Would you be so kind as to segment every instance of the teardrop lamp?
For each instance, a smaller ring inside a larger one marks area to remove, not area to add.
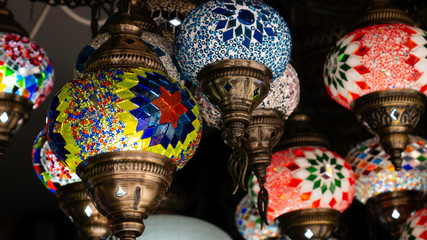
[[[340,213],[347,209],[353,200],[355,189],[355,183],[354,174],[349,164],[336,153],[327,149],[328,142],[318,133],[306,131],[309,120],[307,115],[300,112],[292,115],[288,121],[286,130],[273,155],[271,164],[267,168],[267,180],[265,186],[270,195],[267,216],[268,221],[277,221],[279,228],[279,238],[287,236],[294,240],[311,239],[319,239],[326,240],[338,228]],[[255,176],[251,175],[249,182],[249,195],[252,202],[257,203],[257,194],[260,188]]]
[[[146,0],[131,0],[131,11],[132,19],[137,26],[142,30],[141,39],[156,52],[169,76],[176,80],[180,80],[180,76],[176,67],[176,62],[173,58],[173,46],[166,38],[162,36],[159,28],[150,16],[150,12],[146,9],[148,8]],[[83,72],[90,59],[96,50],[111,37],[111,35],[108,30],[111,24],[114,24],[116,18],[120,13],[117,12],[110,18],[106,22],[99,32],[79,53],[75,64],[74,73],[74,77],[79,77]]]
[[[45,128],[37,136],[33,146],[32,156],[33,158],[33,166],[40,181],[58,198],[60,208],[77,228],[79,237],[84,240],[106,239],[110,234],[110,224],[107,218],[100,214],[93,204],[92,201],[85,192],[80,178],[60,161],[54,154],[48,143]]]
[[[236,225],[237,229],[242,236],[246,240],[263,240],[269,238],[273,238],[278,236],[279,231],[277,225],[271,222],[266,226],[262,226],[262,222],[261,217],[258,211],[256,206],[250,200],[248,195],[245,195],[236,207],[235,216]]]
[[[402,230],[402,234],[399,240],[423,240],[427,239],[427,207],[426,207],[422,209],[421,209],[408,219]]]
[[[175,54],[184,79],[200,87],[202,92],[214,106],[221,111],[222,126],[231,137],[229,143],[235,149],[240,147],[241,138],[245,129],[250,123],[252,109],[259,105],[269,92],[271,82],[282,74],[290,58],[291,40],[289,29],[283,17],[276,11],[268,5],[257,0],[232,1],[228,0],[209,0],[196,8],[186,16],[176,37]]]
[[[5,2],[0,4],[0,103],[0,160],[3,156],[5,146],[10,144],[12,137],[29,118],[32,110],[37,108],[45,99],[50,92],[53,86],[54,76],[51,61],[46,52],[33,41],[29,39],[28,35],[21,25],[13,19],[13,15],[9,10],[5,8]]]
[[[56,155],[80,176],[88,194],[94,202],[98,210],[112,222],[112,233],[122,240],[133,239],[142,234],[145,227],[143,222],[157,207],[165,192],[171,184],[173,173],[184,166],[193,155],[201,138],[201,120],[197,104],[187,89],[167,75],[164,67],[154,51],[141,40],[141,31],[131,20],[131,14],[121,13],[109,29],[110,39],[100,46],[88,63],[82,76],[66,84],[54,98],[50,107],[47,126],[49,143]]]
[[[426,201],[427,183],[427,140],[417,136],[409,135],[408,145],[402,155],[402,169],[397,171],[391,161],[391,157],[385,151],[381,146],[379,138],[372,138],[357,144],[348,154],[346,158],[354,170],[356,178],[356,191],[355,198],[367,205],[368,213],[372,219],[380,223],[383,227],[389,231],[393,239],[397,239],[400,237],[403,225],[411,215],[413,211],[422,208]]]
[[[360,22],[360,27],[340,39],[328,54],[324,67],[324,79],[328,93],[333,99],[343,106],[354,111],[359,121],[374,134],[380,136],[380,141],[386,152],[391,155],[391,160],[397,170],[401,170],[402,160],[401,155],[407,144],[407,135],[417,124],[424,111],[426,100],[425,93],[427,89],[427,32],[412,25],[409,18],[401,11],[396,9],[384,8],[389,1],[373,1],[374,7],[364,15]]]

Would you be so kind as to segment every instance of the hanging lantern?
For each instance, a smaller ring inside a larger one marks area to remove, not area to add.
[[[185,79],[200,87],[203,93],[215,107],[221,111],[222,127],[226,129],[231,137],[233,147],[238,148],[245,129],[250,123],[251,110],[260,104],[267,94],[270,88],[270,82],[281,75],[285,69],[290,57],[291,40],[289,30],[285,21],[276,11],[269,6],[256,0],[233,1],[211,0],[202,4],[187,15],[176,38],[175,53],[181,72]]]
[[[81,239],[106,239],[110,233],[110,228],[108,220],[97,211],[88,195],[85,192],[80,178],[66,166],[60,162],[53,152],[48,143],[45,128],[38,135],[34,143],[32,152],[33,162],[33,166],[40,181],[58,198],[60,208],[64,213],[73,223],[78,229],[78,234]]]
[[[150,13],[146,10],[147,6],[144,0],[131,0],[131,11],[132,19],[137,26],[142,30],[141,38],[145,43],[147,45],[152,48],[160,59],[168,75],[174,79],[180,80],[180,76],[176,68],[175,63],[176,62],[173,58],[173,48],[171,43],[164,37],[160,33],[160,29],[157,27],[155,22],[150,17]],[[80,77],[86,66],[96,50],[112,36],[109,32],[109,28],[115,21],[113,15],[104,25],[100,30],[97,36],[91,40],[91,42],[82,49],[77,58],[74,70],[74,77]],[[119,13],[115,13],[117,16]]]
[[[57,156],[63,161],[82,178],[86,190],[100,212],[112,222],[112,233],[121,239],[134,239],[144,231],[143,220],[156,209],[163,195],[170,185],[174,171],[183,167],[195,152],[201,137],[201,120],[196,102],[187,89],[164,73],[164,67],[154,51],[140,39],[141,31],[132,21],[129,14],[121,13],[109,29],[111,36],[94,54],[85,68],[85,72],[81,77],[66,84],[54,98],[50,107],[47,126],[49,143]]]
[[[240,202],[236,208],[235,215],[236,225],[239,232],[245,240],[263,240],[268,238],[272,238],[278,236],[279,231],[277,226],[273,222],[269,222],[268,226],[262,226],[262,221],[258,211],[254,204],[250,200],[248,195],[245,195]]]
[[[404,226],[400,240],[420,240],[427,239],[427,208],[423,208],[415,213],[412,217],[409,218]]]
[[[410,25],[409,20],[402,11],[394,9],[386,9],[374,7],[361,21],[362,26],[340,39],[328,54],[324,68],[324,79],[328,92],[333,99],[345,107],[354,111],[358,119],[373,133],[380,136],[381,144],[389,155],[396,169],[401,169],[401,154],[407,144],[407,135],[417,124],[424,111],[426,100],[424,93],[427,89],[427,77],[425,73],[427,69],[427,49],[425,45],[427,42],[426,31]]]
[[[304,239],[308,238],[319,239],[327,239],[338,227],[340,213],[349,207],[354,196],[354,189],[355,181],[353,172],[349,164],[336,153],[325,148],[325,140],[315,133],[305,133],[304,145],[299,141],[305,132],[294,132],[290,131],[290,135],[284,134],[284,140],[289,137],[284,143],[279,143],[281,149],[273,153],[271,165],[267,167],[267,176],[265,187],[269,193],[270,199],[266,217],[270,221],[278,220],[281,235],[287,234],[291,239]],[[256,196],[260,188],[256,178],[253,174],[249,181],[249,195],[253,203],[257,202]],[[288,129],[292,128],[292,121],[297,126],[307,122],[306,115],[299,113],[291,117]],[[303,130],[307,128],[298,128]]]
[[[357,144],[348,154],[346,159],[353,167],[356,178],[356,198],[363,203],[366,203],[372,218],[377,220],[380,224],[390,231],[393,238],[397,239],[401,233],[402,226],[414,210],[421,208],[427,188],[427,160],[427,150],[426,148],[427,140],[410,134],[408,144],[402,155],[402,169],[397,172],[391,161],[390,157],[381,146],[379,138],[373,138]]]
[[[53,86],[54,76],[51,61],[46,52],[34,42],[28,38],[26,31],[14,20],[11,12],[0,5],[0,100],[0,159],[4,153],[3,148],[11,142],[11,138],[30,117],[31,110],[37,108],[45,99],[50,92]]]

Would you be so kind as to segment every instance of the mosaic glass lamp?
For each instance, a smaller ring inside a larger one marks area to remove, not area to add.
[[[423,240],[427,239],[427,208],[423,208],[415,213],[414,215],[409,218],[404,226],[400,240]]]
[[[354,170],[356,178],[356,192],[355,197],[363,203],[366,203],[372,218],[379,222],[383,226],[390,231],[393,238],[397,239],[401,233],[402,226],[413,211],[422,207],[423,200],[425,202],[425,194],[427,190],[427,140],[417,136],[409,135],[409,139],[408,144],[402,155],[402,169],[397,172],[391,161],[390,157],[381,146],[379,138],[373,138],[357,144],[348,154],[346,158]]]
[[[236,208],[235,214],[235,218],[237,229],[244,239],[249,240],[264,240],[268,238],[278,237],[278,227],[273,222],[269,222],[268,226],[262,226],[262,222],[261,217],[255,205],[250,200],[248,195],[245,195],[240,202]]]
[[[174,79],[180,80],[179,74],[175,65],[176,63],[173,56],[173,48],[171,43],[166,38],[161,35],[160,30],[156,25],[152,18],[150,18],[150,13],[147,9],[147,4],[145,0],[131,0],[131,14],[136,25],[142,29],[141,39],[150,47],[154,50],[160,59],[168,75]],[[79,77],[83,72],[90,59],[96,50],[111,37],[111,35],[108,30],[111,24],[114,24],[114,16],[108,20],[100,30],[97,36],[92,39],[90,43],[83,48],[79,54],[76,61],[74,71],[74,77]],[[167,4],[162,2],[157,3]],[[117,15],[120,13],[114,13]]]
[[[29,38],[25,30],[14,20],[11,12],[5,8],[5,1],[0,5],[0,102],[0,159],[3,154],[3,150],[4,146],[10,143],[12,137],[27,120],[30,116],[31,110],[36,108],[43,102],[53,86],[54,76],[51,61],[46,52],[33,41]]]
[[[45,187],[55,194],[59,201],[60,208],[64,213],[73,223],[78,229],[78,234],[80,238],[84,240],[89,239],[106,239],[110,233],[110,224],[107,218],[100,214],[93,204],[92,201],[85,192],[81,180],[76,173],[72,171],[60,161],[54,154],[48,143],[45,128],[37,136],[33,146],[32,156],[33,158],[33,166],[38,177]]]
[[[108,30],[112,36],[104,44],[100,46],[88,63],[82,76],[66,84],[54,98],[50,107],[47,126],[49,143],[56,155],[81,177],[86,190],[100,212],[111,221],[113,234],[123,240],[134,239],[143,233],[145,227],[143,221],[155,210],[165,192],[171,184],[173,172],[183,167],[195,152],[201,137],[201,120],[197,104],[187,89],[164,73],[164,67],[154,51],[140,39],[141,31],[131,20],[131,14],[121,13]]]
[[[327,239],[338,227],[340,213],[349,207],[353,199],[355,190],[355,181],[354,174],[349,164],[336,153],[325,148],[326,142],[319,134],[297,131],[293,133],[292,128],[301,125],[307,118],[305,114],[299,113],[291,116],[290,123],[286,128],[292,130],[283,136],[283,142],[278,144],[280,148],[273,154],[271,164],[267,168],[267,177],[265,187],[269,191],[270,199],[267,214],[268,221],[278,221],[280,235],[286,235],[293,239]],[[249,181],[249,195],[253,203],[257,203],[256,193],[260,190],[256,177],[252,175]]]
[[[427,47],[427,35],[425,31],[411,25],[410,20],[402,11],[394,9],[385,9],[383,5],[377,5],[363,17],[360,24],[362,26],[340,39],[328,54],[324,67],[324,79],[328,93],[336,101],[345,107],[354,111],[358,119],[373,133],[380,136],[381,144],[389,155],[396,169],[400,169],[402,163],[401,154],[407,144],[407,133],[415,127],[424,111],[426,100],[425,93],[427,89]],[[372,1],[376,2],[388,2],[386,1]]]
[[[239,147],[245,129],[250,123],[252,109],[259,105],[266,96],[270,88],[270,82],[279,77],[283,72],[290,58],[291,40],[289,29],[286,22],[279,13],[269,6],[257,0],[246,0],[242,1],[230,0],[210,0],[197,7],[186,16],[176,38],[175,53],[183,78],[199,87],[211,104],[221,111],[222,127],[226,129],[231,137],[229,143],[235,148]]]

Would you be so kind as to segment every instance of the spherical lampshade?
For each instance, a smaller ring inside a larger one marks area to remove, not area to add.
[[[298,104],[300,95],[300,91],[299,80],[296,72],[292,65],[288,64],[285,70],[279,78],[271,84],[269,93],[265,99],[261,103],[257,108],[276,109],[283,113],[284,119],[287,119],[294,110]],[[197,101],[200,106],[200,112],[203,118],[209,127],[220,128],[221,113],[214,106],[210,104],[208,100],[204,97],[199,88],[197,87],[194,95]]]
[[[261,228],[261,218],[257,209],[251,201],[248,195],[245,195],[242,199],[238,205],[236,209],[235,214],[236,225],[239,232],[243,237],[244,239],[249,240],[263,240],[272,237],[278,236],[278,229],[277,225],[271,223],[268,225]]]
[[[339,40],[329,53],[326,60],[324,68],[324,79],[326,86],[328,92],[333,99],[343,106],[349,109],[352,102],[361,96],[377,91],[393,89],[414,89],[424,93],[427,89],[427,75],[425,74],[427,69],[427,49],[425,45],[427,42],[426,32],[418,28],[404,24],[379,24],[357,29]]]
[[[199,85],[196,77],[200,70],[211,63],[226,59],[249,59],[263,64],[269,68],[273,73],[274,79],[281,75],[290,59],[291,39],[290,33],[286,23],[279,13],[269,6],[257,0],[231,1],[227,0],[211,0],[202,4],[188,14],[182,23],[181,28],[177,36],[175,48],[176,57],[186,80],[192,81],[195,85]]]
[[[413,216],[408,219],[406,224],[404,226],[400,240],[423,240],[427,239],[427,208],[423,208],[415,213]]]
[[[33,166],[40,181],[53,193],[55,193],[58,187],[64,186],[73,183],[82,181],[75,172],[73,172],[58,159],[54,154],[48,143],[45,129],[43,129],[37,136],[35,141],[33,145],[32,155],[33,161]]]
[[[177,169],[182,168],[195,152],[201,137],[201,120],[197,104],[187,89],[163,73],[153,70],[140,67],[138,68],[109,68],[87,73],[65,85],[52,101],[48,114],[48,122],[47,126],[49,143],[57,156],[69,166],[74,171],[78,164],[88,158],[98,154],[126,150],[135,150],[156,153],[171,159],[176,165]]]
[[[390,160],[390,156],[386,153],[380,145],[378,138],[372,138],[356,145],[348,154],[346,158],[349,163],[353,167],[356,179],[356,192],[355,197],[364,204],[368,199],[385,192],[390,192],[404,190],[412,190],[427,191],[427,147],[427,140],[417,136],[409,135],[408,145],[402,155],[403,162],[401,171],[396,171]]]
[[[268,205],[267,218],[271,221],[280,216],[289,212],[303,209],[320,208],[327,208],[337,210],[341,212],[348,208],[353,199],[355,190],[355,181],[354,174],[349,164],[336,153],[328,150],[322,147],[310,147],[293,147],[273,153],[271,165],[267,168],[267,177],[265,187],[268,191],[270,200]],[[251,176],[249,181],[249,196],[255,204],[256,198],[259,188],[256,178]]]
[[[182,240],[195,239],[216,240],[220,239],[223,240],[231,240],[230,236],[222,230],[216,226],[212,224],[202,220],[185,216],[175,215],[168,215],[155,215],[151,216],[146,220],[146,224],[147,228],[143,236],[137,239],[166,240]]]
[[[54,79],[54,74],[51,61],[46,52],[33,41],[28,38],[28,37],[13,33],[0,32],[1,45],[0,64],[0,92],[14,94],[27,98],[34,104],[32,108],[37,108],[45,99],[51,90]]]

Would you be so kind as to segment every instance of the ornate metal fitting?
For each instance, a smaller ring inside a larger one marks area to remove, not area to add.
[[[409,16],[403,11],[395,7],[391,4],[390,0],[371,0],[370,2],[371,8],[366,11],[359,20],[357,27],[361,27],[379,24],[396,23],[401,23],[409,25],[413,25],[413,22]]]
[[[312,239],[326,240],[330,237],[332,233],[338,229],[339,225],[339,220],[340,212],[336,210],[332,209],[324,208],[318,208],[314,209],[306,209],[293,211],[282,215],[277,218],[279,223],[280,235],[284,234],[288,235],[292,239],[307,239],[306,234],[310,233]]]
[[[4,8],[0,8],[0,32],[6,32],[13,33],[28,37],[28,33],[26,31],[19,23],[15,21],[13,15],[9,10]]]
[[[172,160],[159,154],[141,151],[118,151],[95,155],[87,159],[77,167],[77,173],[82,180],[88,194],[95,203],[98,210],[112,222],[112,230],[113,234],[121,239],[131,239],[135,240],[144,231],[145,227],[143,221],[148,215],[152,214],[159,205],[162,197],[169,187],[172,180],[172,175],[176,167]]]
[[[427,99],[425,95],[418,91],[410,89],[390,89],[371,93],[363,96],[355,100],[351,107],[356,114],[357,119],[362,122],[367,129],[375,135],[379,135],[381,144],[387,153],[391,155],[391,160],[396,170],[400,170],[402,161],[401,154],[405,149],[407,145],[407,135],[417,124],[423,113]]]
[[[310,119],[308,115],[304,113],[299,111],[295,111],[289,118],[286,122],[287,126],[284,136],[276,145],[276,146],[273,150],[274,152],[292,147],[299,146],[318,146],[328,148],[331,146],[324,136],[320,134],[317,130],[310,126]]]
[[[270,82],[273,77],[271,70],[263,64],[251,60],[243,59],[226,59],[209,64],[199,72],[198,77],[201,83],[201,87],[202,91],[212,104],[217,105],[222,113],[222,125],[230,135],[230,139],[235,143],[232,145],[239,145],[245,129],[250,123],[252,109],[259,105],[267,95],[270,89]]]
[[[14,94],[6,93],[2,92],[0,95],[0,161],[4,153],[3,149],[5,145],[10,143],[12,137],[28,119],[30,116],[33,104],[30,100],[24,97]]]
[[[82,182],[77,182],[75,183],[69,184],[59,188],[55,194],[59,200],[59,207],[78,229],[79,238],[86,240],[87,239],[106,239],[110,234],[110,224],[107,218],[102,215],[95,207],[88,195],[86,194]]]
[[[112,22],[108,29],[111,36],[108,40],[97,49],[84,70],[84,72],[89,72],[104,68],[119,67],[143,67],[165,72],[166,72],[165,68],[156,53],[148,46],[144,42],[140,37],[142,33],[141,29],[137,27],[131,19],[131,15],[124,13],[118,13],[113,16]]]
[[[408,190],[402,191],[387,192],[376,195],[368,200],[366,205],[368,211],[372,218],[379,222],[381,225],[389,231],[393,239],[399,239],[401,235],[402,228],[406,221],[411,215],[415,211],[421,209],[426,202],[426,193],[422,191]]]

